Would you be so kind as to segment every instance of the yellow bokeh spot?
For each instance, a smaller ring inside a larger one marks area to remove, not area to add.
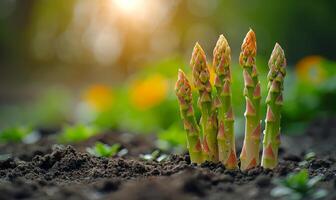
[[[310,83],[319,83],[325,80],[326,74],[326,72],[322,65],[323,57],[315,55],[311,56],[309,56],[305,57],[298,62],[295,69],[299,79]]]
[[[94,85],[90,86],[85,92],[84,91],[83,98],[86,103],[97,111],[103,111],[111,107],[113,102],[113,93],[111,89],[105,85],[97,84],[98,85]]]
[[[168,81],[162,76],[158,74],[155,74],[143,80],[137,81],[131,86],[130,91],[130,100],[133,105],[137,108],[143,110],[148,109],[159,104],[160,103],[166,98],[168,91]]]

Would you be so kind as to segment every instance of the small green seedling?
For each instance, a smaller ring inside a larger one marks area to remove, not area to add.
[[[94,135],[96,135],[100,131],[97,127],[80,124],[73,126],[66,126],[60,136],[60,141],[66,143],[79,142],[87,139]]]
[[[20,126],[16,127],[12,127],[4,129],[0,132],[0,142],[20,142],[24,140],[28,135],[32,133],[32,129],[28,127],[25,127]]]
[[[314,199],[320,199],[326,196],[328,192],[322,189],[318,189],[316,188],[316,184],[320,181],[322,177],[318,176],[312,177],[314,178],[309,179],[309,175],[307,170],[305,169],[295,174],[291,174],[284,179],[276,181],[277,187],[276,187],[271,191],[271,195],[275,197],[282,197],[283,199],[290,200]]]
[[[102,142],[97,142],[94,147],[86,149],[89,154],[99,157],[111,157],[117,154],[120,148],[120,144],[114,144],[111,146],[110,146],[106,144],[100,143]]]
[[[158,139],[156,142],[156,146],[160,149],[167,151],[172,151],[175,153],[182,153],[184,149],[184,147],[183,147],[186,142],[186,137],[183,130],[178,127],[175,125],[174,125],[165,130],[161,130],[163,131],[158,132]]]
[[[310,152],[308,153],[304,156],[304,160],[299,163],[299,166],[304,167],[308,166],[309,162],[316,158],[316,154],[314,152]]]
[[[314,159],[315,157],[316,159],[316,154],[314,152],[311,152],[307,153],[304,157],[304,158],[306,161],[310,161]]]
[[[150,154],[141,154],[140,157],[141,159],[149,161],[154,161],[161,162],[167,159],[169,157],[165,154],[161,154],[159,150],[156,150],[154,151]]]

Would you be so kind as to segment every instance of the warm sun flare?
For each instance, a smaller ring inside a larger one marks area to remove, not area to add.
[[[144,4],[144,0],[111,0],[112,4],[119,10],[126,13],[132,13],[141,8]]]

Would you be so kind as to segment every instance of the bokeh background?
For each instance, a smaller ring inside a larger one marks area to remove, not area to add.
[[[5,130],[12,127],[60,127],[76,125],[97,127],[101,129],[109,129],[126,131],[134,133],[154,133],[173,144],[182,144],[185,137],[179,115],[177,102],[173,90],[178,67],[190,73],[188,64],[193,46],[197,40],[206,52],[209,63],[211,63],[213,49],[219,35],[223,33],[228,40],[232,49],[233,87],[234,110],[236,117],[236,129],[238,135],[243,133],[243,115],[244,107],[242,71],[238,64],[238,57],[242,40],[250,27],[256,32],[258,45],[258,55],[257,62],[265,99],[266,87],[267,61],[275,43],[279,42],[285,51],[289,67],[285,88],[285,105],[283,111],[283,134],[302,134],[311,120],[320,118],[334,117],[336,110],[336,27],[333,23],[336,19],[336,1],[331,0],[313,1],[300,1],[284,0],[280,1],[260,0],[235,1],[219,0],[80,0],[0,0],[0,129]],[[263,116],[266,109],[263,105]]]

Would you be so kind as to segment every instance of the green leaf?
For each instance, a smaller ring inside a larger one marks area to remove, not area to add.
[[[159,157],[160,153],[160,151],[158,150],[156,150],[152,152],[151,156],[153,160]]]
[[[156,141],[157,147],[160,149],[167,150],[171,150],[175,148],[182,148],[186,146],[186,134],[182,127],[180,127],[176,125],[171,125],[167,130],[163,130],[158,132],[158,141]]]
[[[271,191],[271,195],[274,197],[280,197],[291,194],[293,192],[290,188],[286,187],[283,187],[279,186],[281,187],[276,187]]]
[[[90,148],[87,148],[87,152],[91,154],[92,155],[99,157],[111,157],[117,154],[120,148],[120,144],[114,144],[111,146],[110,146],[106,144],[100,143],[102,142],[97,142],[94,147]]]
[[[29,127],[25,127],[19,126],[17,127],[12,127],[4,129],[0,132],[0,142],[20,142],[31,133],[32,133],[32,129]]]
[[[316,176],[314,177],[308,181],[307,185],[309,186],[307,187],[312,187],[316,185],[322,178],[321,176]]]
[[[168,158],[168,155],[164,154],[161,154],[159,150],[156,150],[154,151],[150,154],[144,154],[144,155],[142,154],[139,156],[141,159],[149,161],[154,161],[161,162]]]
[[[309,161],[315,158],[316,156],[317,155],[313,152],[308,152],[310,153],[307,153],[304,157],[305,160]]]
[[[66,143],[79,142],[87,139],[95,135],[100,132],[100,131],[101,130],[94,126],[90,126],[81,124],[78,124],[74,126],[67,126],[62,130],[64,131],[60,134],[59,138],[61,142]]]
[[[271,195],[277,197],[287,197],[284,199],[299,200],[304,198],[304,197],[309,199],[313,198],[314,199],[321,198],[326,195],[325,192],[318,190],[316,192],[315,186],[321,179],[320,175],[309,179],[309,174],[307,170],[308,169],[304,169],[299,172],[295,174],[291,174],[289,175],[284,179],[280,180],[278,179],[274,182],[277,186],[271,191]]]
[[[320,199],[325,197],[326,195],[327,197],[328,192],[327,191],[323,189],[319,189],[318,191],[314,192],[312,196],[313,196],[314,199]]]

